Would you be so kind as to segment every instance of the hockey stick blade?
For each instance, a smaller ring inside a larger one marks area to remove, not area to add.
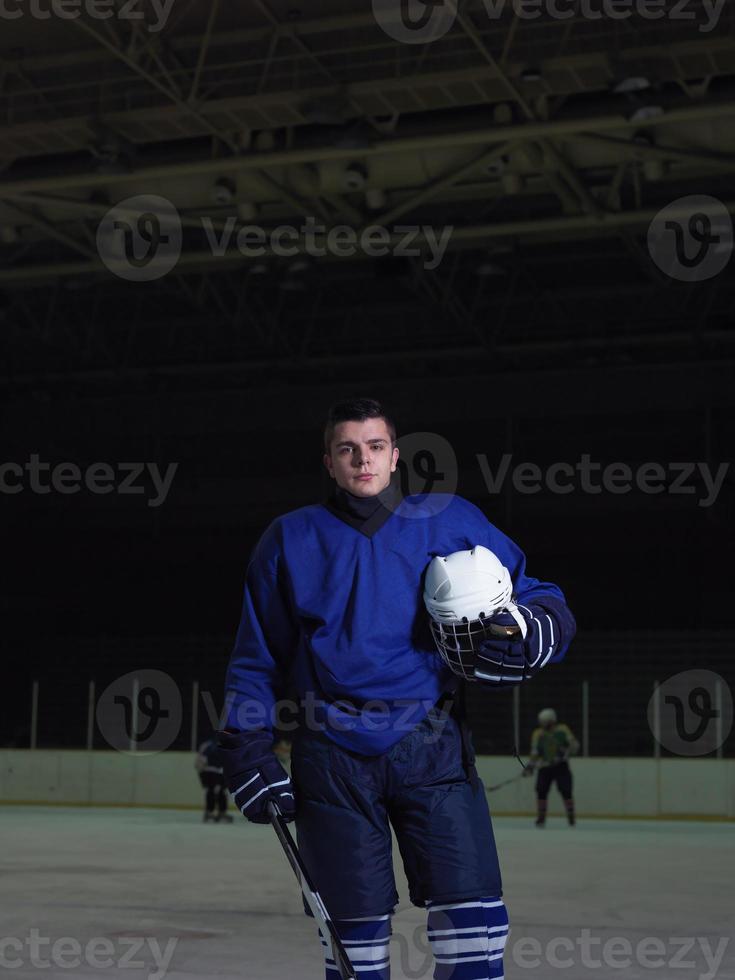
[[[329,941],[336,966],[342,980],[356,980],[356,974],[342,942],[318,892],[315,888],[286,822],[275,804],[271,803],[268,807],[269,817],[300,886],[305,899],[318,925],[323,937]]]

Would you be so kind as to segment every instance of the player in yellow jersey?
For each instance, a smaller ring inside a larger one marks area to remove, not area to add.
[[[536,784],[537,812],[536,826],[544,826],[546,818],[548,796],[551,786],[555,782],[563,799],[569,824],[573,826],[575,822],[575,817],[572,787],[573,781],[568,759],[579,751],[579,744],[567,725],[558,722],[556,712],[550,708],[545,708],[538,715],[538,727],[532,732],[530,763],[524,774],[530,775],[533,771],[537,772]]]

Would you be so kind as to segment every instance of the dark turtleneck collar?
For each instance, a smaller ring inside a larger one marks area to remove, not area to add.
[[[402,497],[399,484],[394,474],[392,481],[383,491],[376,495],[368,497],[358,497],[337,486],[324,504],[333,514],[369,538],[378,531],[394,512]]]

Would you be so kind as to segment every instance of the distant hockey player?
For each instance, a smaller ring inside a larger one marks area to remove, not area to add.
[[[558,722],[556,712],[551,708],[546,708],[538,713],[538,726],[533,732],[531,740],[531,752],[529,765],[524,774],[530,775],[533,771],[537,771],[536,785],[537,807],[536,825],[541,827],[545,826],[549,790],[555,782],[563,799],[569,825],[575,825],[575,815],[573,795],[573,779],[568,759],[579,751],[579,744],[567,725]]]
[[[391,824],[396,834],[412,902],[426,911],[437,980],[487,980],[501,978],[508,922],[487,800],[475,772],[471,738],[455,697],[462,680],[509,688],[563,657],[576,627],[559,588],[526,575],[524,554],[472,504],[458,496],[435,493],[402,497],[394,474],[398,460],[395,425],[376,401],[357,398],[331,408],[324,433],[324,463],[336,486],[328,500],[287,513],[273,522],[257,544],[248,567],[241,621],[226,679],[226,722],[219,736],[229,788],[239,809],[251,822],[267,823],[270,802],[296,823],[299,848],[358,973],[374,980],[388,980],[391,915],[398,901],[392,863]],[[278,695],[291,684],[298,693],[300,723],[293,735],[292,782],[271,751]],[[337,980],[339,974],[325,947],[327,980]]]
[[[204,741],[199,747],[195,762],[195,767],[199,775],[200,784],[205,791],[205,808],[203,819],[205,823],[209,821],[231,823],[233,818],[227,814],[227,797],[226,782],[220,756],[220,752],[214,737]]]

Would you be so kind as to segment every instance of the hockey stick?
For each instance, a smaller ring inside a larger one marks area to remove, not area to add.
[[[485,786],[485,791],[491,792],[499,789],[509,784],[514,782],[523,777],[523,771],[517,775],[506,780],[498,784],[491,786]]]
[[[287,825],[277,806],[271,802],[268,806],[268,811],[272,824],[302,890],[305,899],[323,936],[331,945],[332,957],[342,980],[356,980],[356,974],[340,938],[318,892],[315,888]]]
[[[514,782],[537,769],[543,769],[555,764],[551,762],[545,762],[538,765],[524,765],[524,769],[521,773],[498,784],[484,787],[487,792],[492,792]],[[567,761],[565,758],[560,761]]]

